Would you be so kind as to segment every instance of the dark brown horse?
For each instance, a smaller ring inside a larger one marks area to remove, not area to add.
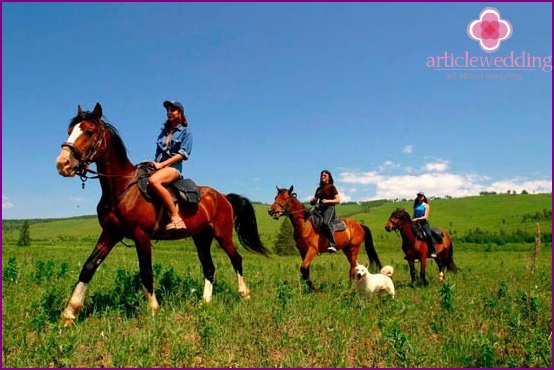
[[[300,269],[302,277],[311,289],[315,289],[315,284],[310,280],[309,271],[310,264],[317,255],[326,251],[328,242],[327,238],[315,230],[309,216],[309,212],[297,198],[293,191],[293,185],[288,189],[283,189],[277,188],[277,194],[273,203],[268,211],[269,215],[276,219],[284,215],[289,217],[294,229],[294,238],[302,259],[302,263]],[[343,218],[346,225],[346,230],[334,232],[337,250],[342,250],[346,256],[350,264],[349,276],[351,281],[355,275],[355,268],[358,263],[358,256],[361,244],[365,241],[365,246],[368,257],[371,264],[375,264],[380,268],[382,267],[375,249],[370,230],[368,227],[351,218]]]
[[[426,240],[421,240],[416,237],[417,233],[416,226],[412,222],[410,215],[403,209],[396,209],[390,216],[385,226],[386,231],[398,230],[402,238],[402,249],[405,254],[405,258],[409,264],[411,281],[414,285],[416,276],[414,261],[419,259],[420,263],[420,276],[424,285],[428,285],[426,278],[426,266],[428,255],[428,245]],[[453,257],[453,248],[450,236],[447,232],[439,228],[436,228],[441,232],[443,240],[442,242],[435,241],[435,247],[437,255],[435,259],[439,270],[439,280],[443,283],[445,268],[453,272],[457,272],[457,267],[454,262]]]
[[[135,242],[139,263],[140,276],[152,314],[156,314],[160,307],[153,290],[152,255],[151,239],[179,239],[187,237],[193,238],[202,267],[205,280],[203,298],[208,303],[212,298],[215,269],[210,250],[214,237],[227,254],[238,277],[238,290],[242,297],[248,298],[250,292],[243,278],[242,258],[236,249],[232,239],[234,227],[242,245],[248,250],[267,256],[268,252],[260,240],[254,210],[248,199],[235,194],[223,195],[211,187],[200,186],[201,201],[195,205],[179,205],[181,215],[189,228],[164,238],[163,228],[169,217],[159,202],[147,200],[138,189],[138,168],[129,161],[124,143],[114,127],[102,120],[102,107],[98,102],[92,112],[83,111],[79,105],[76,116],[70,122],[67,141],[62,144],[61,152],[56,161],[59,174],[66,177],[79,175],[84,182],[89,172],[98,175],[102,191],[102,195],[97,207],[97,213],[102,232],[92,253],[84,265],[73,293],[62,315],[66,327],[72,324],[83,305],[87,287],[95,272],[116,244],[126,237]],[[96,162],[97,171],[88,170],[88,165]]]

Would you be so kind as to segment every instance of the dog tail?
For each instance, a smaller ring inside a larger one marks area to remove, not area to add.
[[[363,225],[361,225],[364,231],[364,241],[366,252],[368,256],[370,264],[376,264],[380,270],[382,267],[382,265],[377,254],[373,241],[372,235],[370,230],[367,226]]]
[[[392,266],[388,265],[385,265],[380,271],[380,273],[389,277],[392,278],[394,270]]]

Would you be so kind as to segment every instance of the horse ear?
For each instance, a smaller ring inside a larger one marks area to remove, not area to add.
[[[292,184],[288,191],[289,194],[292,194],[293,193],[293,189],[294,187]]]
[[[83,111],[82,107],[79,105],[78,104],[77,111],[77,116],[78,116],[82,115]]]
[[[100,120],[102,118],[103,112],[102,114],[102,109],[101,105],[97,102],[92,113]]]

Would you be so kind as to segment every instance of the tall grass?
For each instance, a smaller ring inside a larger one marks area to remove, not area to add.
[[[301,281],[298,256],[276,257],[270,260],[243,251],[245,279],[252,292],[251,300],[242,300],[237,291],[236,277],[226,254],[214,248],[214,259],[217,269],[213,303],[207,305],[201,301],[202,272],[194,249],[165,244],[154,247],[155,288],[161,304],[161,312],[154,319],[150,314],[139,283],[136,253],[132,248],[117,247],[100,268],[91,283],[84,308],[73,327],[62,330],[57,319],[69,297],[82,264],[90,252],[90,248],[60,246],[51,248],[32,246],[27,248],[5,247],[3,251],[3,367],[551,367],[551,253],[528,245],[524,251],[477,251],[458,248],[455,261],[463,270],[456,275],[447,274],[445,284],[439,284],[437,271],[433,264],[428,268],[429,287],[411,286],[407,265],[399,251],[381,252],[381,260],[395,267],[396,298],[361,297],[348,281],[348,263],[341,254],[318,256],[312,265],[312,278],[320,290],[311,293]],[[530,254],[533,259],[532,298],[529,302]]]

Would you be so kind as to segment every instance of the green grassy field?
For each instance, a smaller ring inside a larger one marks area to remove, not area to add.
[[[252,292],[251,300],[242,300],[238,294],[236,277],[227,256],[215,244],[212,248],[217,269],[213,303],[205,304],[201,299],[203,284],[202,271],[191,240],[157,243],[154,247],[155,290],[162,307],[159,316],[151,318],[138,278],[138,265],[135,249],[118,245],[101,266],[90,284],[84,308],[73,327],[62,329],[57,320],[70,295],[82,266],[92,249],[99,232],[96,219],[91,217],[61,220],[32,220],[31,225],[32,246],[16,247],[20,220],[3,220],[2,279],[2,358],[4,367],[445,367],[552,367],[552,274],[551,219],[538,220],[543,238],[539,246],[532,242],[499,244],[454,242],[455,260],[460,269],[458,274],[447,274],[445,283],[440,285],[434,263],[427,268],[429,287],[411,286],[407,264],[400,249],[400,236],[384,232],[384,225],[390,213],[397,207],[410,208],[411,202],[380,204],[346,204],[337,208],[339,215],[351,216],[362,221],[372,229],[381,262],[395,267],[396,299],[360,296],[348,280],[348,264],[342,253],[318,256],[312,264],[311,275],[319,290],[313,294],[300,282],[300,256],[263,258],[239,248],[244,260],[245,279]],[[496,195],[456,199],[432,200],[432,224],[449,230],[459,237],[477,228],[510,234],[520,229],[534,235],[538,225],[524,216],[551,210],[551,195]],[[276,221],[267,216],[267,205],[255,204],[262,239],[271,248],[282,221]]]

